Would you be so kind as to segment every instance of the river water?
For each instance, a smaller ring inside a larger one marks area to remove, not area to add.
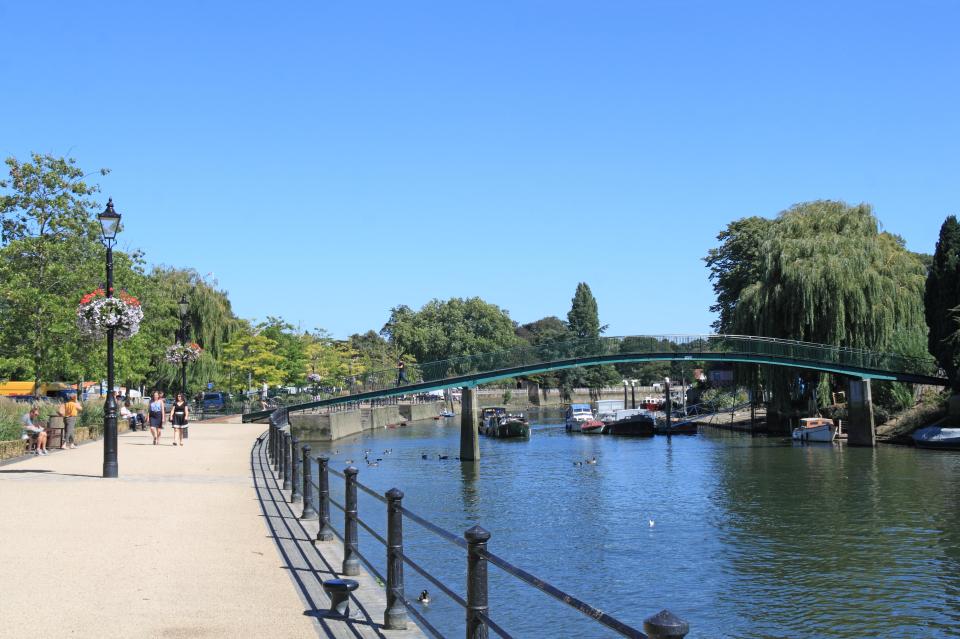
[[[481,439],[480,465],[458,463],[460,419],[421,422],[331,443],[311,442],[315,454],[330,454],[332,467],[342,471],[349,459],[360,469],[359,481],[382,493],[394,486],[405,492],[404,506],[457,535],[477,523],[491,532],[490,551],[639,629],[644,618],[666,607],[691,624],[690,638],[960,637],[960,454],[890,446],[868,449],[826,444],[800,445],[783,438],[755,437],[704,428],[698,436],[639,439],[567,434],[559,411],[530,412],[532,435],[529,441]],[[613,632],[490,566],[490,616],[515,637],[613,637]],[[462,550],[405,521],[405,553],[464,596],[467,564]],[[464,611],[406,567],[406,592],[411,600],[426,587],[434,600],[421,611],[447,637],[462,636]],[[385,536],[385,506],[360,492],[360,515]],[[384,550],[362,531],[359,549],[382,569]],[[331,476],[331,496],[342,503],[342,480]],[[342,532],[343,513],[332,508],[332,523]],[[363,450],[383,460],[375,467],[365,464]],[[576,466],[574,462],[595,458],[598,463]]]

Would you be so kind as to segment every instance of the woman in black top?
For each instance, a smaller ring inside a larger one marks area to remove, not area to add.
[[[171,421],[174,431],[174,437],[173,446],[183,446],[183,428],[188,424],[189,412],[189,407],[182,393],[177,393],[171,412]]]

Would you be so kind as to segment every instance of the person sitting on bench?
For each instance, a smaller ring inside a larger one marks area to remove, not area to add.
[[[48,455],[46,448],[47,436],[44,428],[35,424],[34,421],[39,415],[39,408],[33,406],[28,412],[22,416],[21,420],[23,427],[22,438],[36,444],[36,450],[33,454],[40,455]]]

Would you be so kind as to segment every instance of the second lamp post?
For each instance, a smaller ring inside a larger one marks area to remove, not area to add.
[[[180,327],[178,340],[181,345],[186,346],[188,338],[187,333],[187,315],[189,308],[189,304],[185,294],[183,294],[178,304],[180,316]],[[181,391],[184,397],[184,401],[187,401],[187,394],[186,367],[187,363],[185,358],[181,360]]]

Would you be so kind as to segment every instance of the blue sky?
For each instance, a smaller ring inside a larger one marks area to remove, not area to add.
[[[142,248],[151,262],[212,272],[244,318],[280,315],[306,329],[323,327],[338,337],[381,326],[395,304],[418,307],[433,297],[480,296],[507,309],[521,323],[552,314],[564,317],[578,281],[590,283],[610,334],[706,332],[712,293],[702,259],[727,221],[751,214],[771,216],[797,202],[824,197],[871,204],[886,229],[904,236],[911,250],[932,252],[941,220],[960,211],[960,38],[960,4],[952,2],[579,2],[548,1],[410,2],[96,2],[3,2],[0,7],[3,97],[0,101],[0,155],[26,158],[31,151],[74,156],[85,169],[113,169],[100,183],[125,217],[121,246]]]

